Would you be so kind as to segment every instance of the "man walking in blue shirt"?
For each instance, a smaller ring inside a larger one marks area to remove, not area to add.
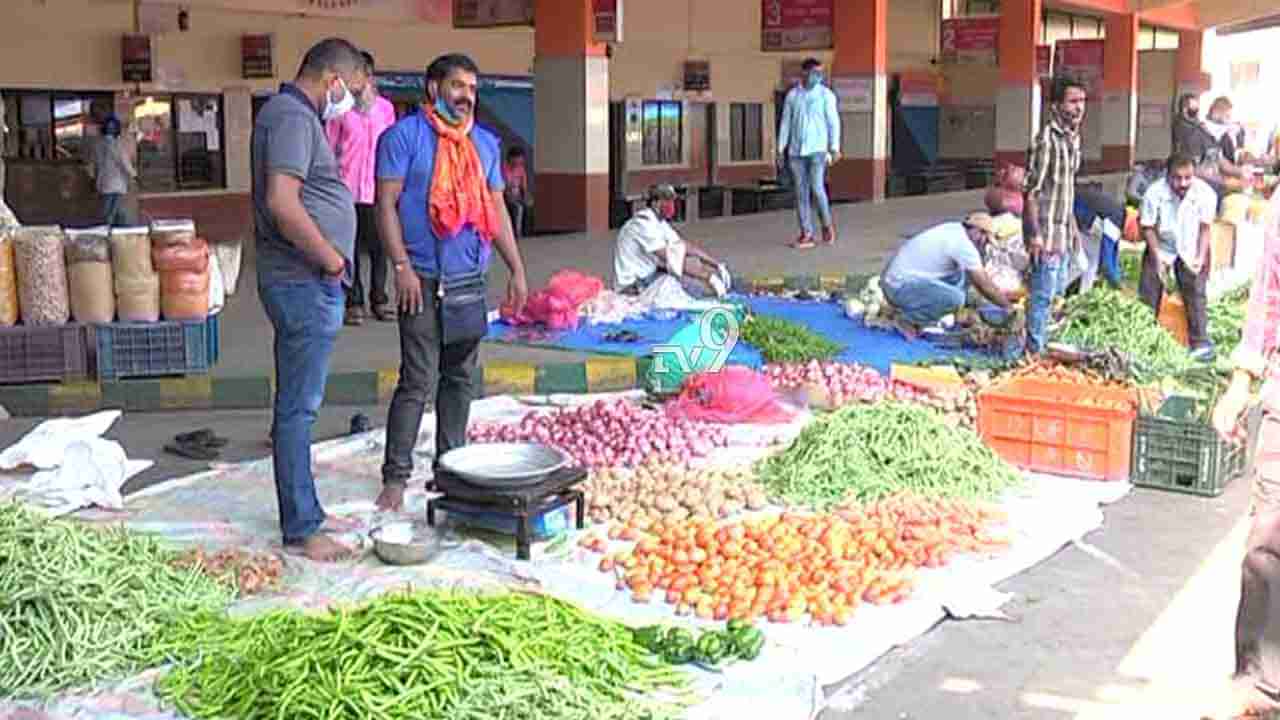
[[[251,136],[252,195],[255,220],[259,297],[274,328],[275,388],[272,431],[273,465],[284,544],[319,562],[337,559],[350,551],[323,532],[326,517],[318,499],[311,467],[311,429],[323,400],[329,359],[344,317],[345,287],[349,285],[357,222],[352,195],[342,179],[323,124],[351,110],[368,81],[361,52],[345,40],[330,37],[308,50],[294,83],[287,83],[259,112]]]
[[[478,68],[466,55],[450,54],[433,60],[426,73],[428,100],[418,112],[401,120],[381,137],[377,162],[379,231],[394,268],[399,307],[401,366],[399,380],[389,411],[383,479],[384,485],[376,504],[385,511],[401,509],[405,488],[413,470],[413,456],[425,408],[434,399],[436,461],[449,450],[465,445],[479,343],[488,325],[481,315],[477,328],[456,329],[459,312],[451,305],[447,313],[448,291],[471,278],[484,278],[493,248],[499,252],[510,271],[506,305],[514,315],[522,309],[528,294],[524,268],[503,197],[504,186],[500,140],[494,132],[476,124],[474,117]],[[483,287],[470,286],[473,293],[484,293]]]
[[[834,245],[836,235],[825,184],[826,169],[840,157],[840,121],[835,94],[823,84],[823,66],[817,59],[809,58],[803,62],[804,77],[802,83],[791,89],[786,97],[779,131],[778,152],[787,159],[794,184],[801,234],[790,246],[796,249],[810,249],[816,246],[810,204],[816,200],[824,245]]]

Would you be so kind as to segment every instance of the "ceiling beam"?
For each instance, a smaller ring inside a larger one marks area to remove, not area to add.
[[[1178,30],[1194,30],[1202,28],[1200,13],[1200,4],[1196,2],[1183,2],[1179,4],[1171,4],[1157,9],[1145,10],[1139,13],[1140,20],[1146,24]]]
[[[1277,14],[1277,5],[1275,0],[1205,0],[1199,3],[1200,22],[1202,27],[1214,27],[1251,21]]]

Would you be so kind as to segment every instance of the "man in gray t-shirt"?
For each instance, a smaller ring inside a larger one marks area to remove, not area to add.
[[[997,288],[984,269],[981,250],[990,239],[994,227],[992,218],[986,213],[976,212],[969,215],[963,223],[943,223],[910,238],[893,256],[882,275],[881,287],[886,299],[901,315],[900,330],[910,337],[919,332],[920,326],[930,325],[965,305],[967,297],[967,285],[971,280],[980,293],[1001,308],[1010,308],[1009,298]]]
[[[274,329],[275,385],[272,433],[274,472],[283,538],[286,547],[317,561],[336,560],[350,551],[323,532],[326,518],[317,496],[310,463],[311,429],[323,399],[329,359],[345,314],[345,285],[350,283],[356,219],[352,196],[340,175],[322,123],[349,111],[369,80],[360,51],[345,40],[330,37],[308,51],[295,81],[282,85],[280,93],[267,102],[257,116],[251,138],[252,181],[259,297]]]

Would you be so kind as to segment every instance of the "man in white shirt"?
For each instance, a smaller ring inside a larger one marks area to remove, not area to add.
[[[993,219],[986,212],[974,212],[962,222],[943,223],[914,236],[901,246],[889,262],[881,277],[881,287],[886,299],[899,313],[898,329],[909,338],[918,334],[921,326],[931,325],[967,304],[967,282],[972,282],[977,290],[991,302],[1003,309],[1011,308],[1010,299],[994,283],[983,266],[982,249],[991,239],[994,229]]]
[[[625,223],[619,232],[615,254],[615,290],[625,294],[640,294],[663,274],[679,278],[691,278],[699,281],[721,298],[728,292],[730,277],[726,266],[697,246],[682,238],[670,223],[675,214],[676,193],[673,187],[664,184],[651,187],[647,195],[647,206]]]
[[[823,63],[812,57],[803,62],[803,82],[791,89],[786,96],[778,139],[778,152],[787,159],[794,186],[796,206],[802,233],[790,246],[796,249],[810,249],[816,246],[811,213],[811,204],[815,200],[822,229],[822,242],[827,245],[834,244],[836,235],[825,185],[826,168],[840,157],[841,129],[836,96],[824,84]]]
[[[1215,351],[1208,335],[1206,286],[1210,268],[1210,236],[1218,202],[1217,195],[1205,181],[1197,177],[1195,159],[1188,155],[1176,152],[1167,163],[1166,176],[1149,187],[1144,197],[1139,219],[1143,238],[1146,244],[1138,294],[1157,314],[1166,288],[1163,276],[1173,271],[1186,308],[1189,338],[1193,357],[1202,360],[1212,360]]]

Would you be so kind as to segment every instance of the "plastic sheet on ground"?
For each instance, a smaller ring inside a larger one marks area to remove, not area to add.
[[[960,616],[991,616],[1005,597],[991,586],[1039,562],[1103,524],[1099,506],[1119,499],[1130,489],[1127,484],[1095,483],[1039,476],[1003,500],[1014,539],[1009,551],[993,558],[962,557],[946,568],[924,573],[913,597],[898,606],[860,608],[847,628],[820,628],[764,624],[768,643],[756,663],[730,665],[719,673],[695,671],[697,685],[707,699],[688,713],[695,720],[747,717],[813,718],[824,706],[823,686],[848,678],[894,647],[924,633],[951,613]],[[435,561],[422,567],[387,567],[367,553],[351,563],[326,565],[287,555],[282,591],[237,602],[234,613],[251,613],[278,606],[320,609],[335,603],[367,599],[402,587],[536,588],[632,625],[681,622],[696,626],[700,621],[676,617],[663,602],[637,606],[596,568],[599,557],[576,546],[578,531],[535,546],[532,562],[516,561],[511,538],[460,530],[442,522],[445,549]],[[185,545],[199,543],[210,549],[232,545],[265,550],[281,549],[270,459],[222,466],[129,496],[126,505],[127,524]],[[404,513],[393,516],[376,511],[372,503],[378,489],[383,446],[381,430],[317,445],[314,454],[318,492],[333,522],[346,527],[348,542],[358,542],[372,527],[389,520],[422,515],[427,498],[424,488],[434,418],[426,417]],[[57,697],[40,719],[63,720],[167,719],[176,717],[158,706],[149,689],[154,672],[96,695]],[[786,426],[733,426],[729,445],[704,461],[713,464],[734,464],[758,459],[767,452],[765,444],[792,440],[808,419],[807,413]],[[515,421],[526,413],[637,393],[488,398],[473,404],[472,421]],[[0,716],[14,707],[0,702]]]

